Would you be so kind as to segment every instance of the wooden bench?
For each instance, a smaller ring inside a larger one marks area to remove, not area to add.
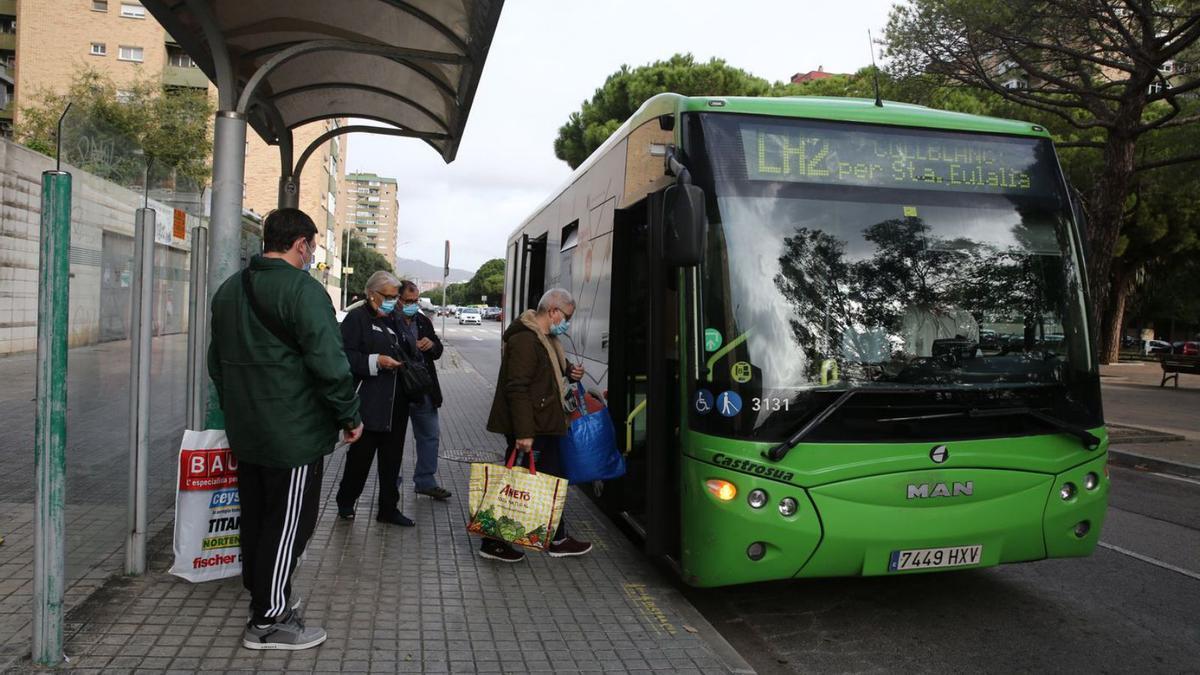
[[[1164,387],[1167,381],[1173,379],[1175,388],[1178,388],[1179,373],[1200,375],[1200,356],[1188,356],[1176,354],[1162,354],[1161,359],[1161,365],[1163,372],[1160,387]]]

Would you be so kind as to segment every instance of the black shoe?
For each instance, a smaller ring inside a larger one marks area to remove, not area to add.
[[[404,515],[399,511],[394,511],[389,514],[381,514],[375,519],[379,522],[388,523],[405,527],[411,527],[415,525],[414,521]]]
[[[508,563],[514,563],[522,561],[525,557],[525,553],[515,549],[506,543],[491,539],[485,539],[482,543],[479,552],[480,557],[487,559]]]
[[[417,489],[415,493],[425,495],[440,501],[448,499],[452,494],[451,492],[439,486],[435,486],[430,488]]]
[[[552,542],[547,551],[549,556],[558,558],[563,557],[569,557],[585,555],[592,550],[592,544],[588,542],[581,542],[569,537],[567,537],[562,540],[556,542]]]
[[[355,516],[355,510],[353,506],[346,506],[338,505],[338,518],[345,520],[354,520]]]

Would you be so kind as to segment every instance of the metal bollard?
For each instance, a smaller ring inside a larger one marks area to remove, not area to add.
[[[208,244],[208,227],[197,226],[192,229],[192,241],[189,298],[189,325],[187,345],[187,410],[186,429],[201,430],[205,419],[205,405],[207,401],[207,386],[206,353],[208,326],[207,264]]]
[[[62,662],[65,576],[65,446],[67,431],[67,372],[69,321],[69,254],[72,179],[68,172],[47,171],[42,174],[38,311],[35,446],[36,497],[34,523],[34,572],[32,660],[39,665],[54,666]]]
[[[147,468],[149,445],[150,374],[152,343],[152,309],[153,273],[156,214],[152,208],[140,208],[136,216],[131,317],[130,434],[129,524],[126,545],[126,574],[139,575],[145,573],[147,514]]]

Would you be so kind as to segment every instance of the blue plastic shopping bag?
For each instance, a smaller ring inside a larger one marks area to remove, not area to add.
[[[624,459],[616,445],[614,427],[606,406],[591,411],[585,401],[581,385],[576,385],[574,389],[579,417],[571,421],[568,432],[560,444],[560,457],[565,476],[571,484],[589,483],[593,481],[614,479],[623,475],[626,469]]]

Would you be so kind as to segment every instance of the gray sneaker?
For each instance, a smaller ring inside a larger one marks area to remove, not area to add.
[[[291,610],[285,617],[281,617],[280,621],[265,627],[257,627],[251,623],[246,626],[243,635],[243,646],[249,649],[262,650],[302,650],[317,646],[325,641],[327,637],[326,631],[319,627],[305,627],[298,613]]]

